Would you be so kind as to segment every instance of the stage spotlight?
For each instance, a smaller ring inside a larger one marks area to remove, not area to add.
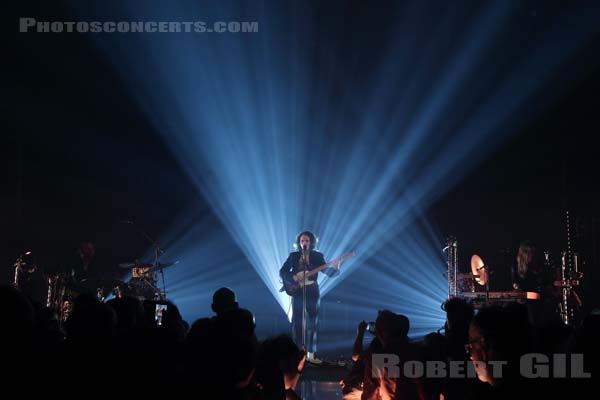
[[[289,243],[300,229],[309,229],[321,237],[320,249],[328,260],[354,250],[358,256],[345,263],[338,278],[320,278],[323,297],[365,263],[378,264],[382,272],[376,284],[426,310],[439,310],[439,301],[447,295],[443,278],[422,275],[421,266],[434,271],[440,261],[427,248],[440,249],[426,234],[393,243],[429,206],[469,173],[554,99],[544,89],[551,83],[557,96],[577,74],[564,74],[564,66],[577,70],[570,57],[598,30],[597,14],[577,11],[568,14],[574,24],[555,25],[523,42],[519,23],[522,10],[518,3],[503,1],[460,7],[450,3],[433,16],[419,6],[399,12],[387,28],[386,40],[377,50],[380,57],[346,57],[346,53],[353,54],[354,30],[335,32],[333,36],[351,38],[344,43],[322,39],[323,30],[308,7],[282,7],[280,2],[265,3],[251,11],[243,3],[143,2],[134,1],[96,8],[89,2],[73,2],[80,14],[109,19],[117,11],[132,20],[180,15],[180,6],[185,3],[186,15],[198,15],[218,21],[228,14],[258,21],[259,32],[244,34],[139,34],[90,36],[121,75],[126,89],[135,99],[194,186],[208,203],[243,255],[231,263],[251,265],[283,311],[289,310],[289,296],[279,293],[279,269],[291,250]],[[192,297],[205,282],[201,276],[179,281],[180,292]],[[411,267],[395,265],[403,252],[425,262]],[[424,43],[421,27],[411,22],[427,19],[432,25]],[[181,251],[192,256],[198,243],[181,240]],[[499,63],[493,50],[501,47],[509,63]],[[561,71],[561,82],[553,78]]]

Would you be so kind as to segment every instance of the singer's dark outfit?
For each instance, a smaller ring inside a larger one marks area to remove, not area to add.
[[[307,312],[306,329],[306,348],[308,352],[316,352],[316,348],[318,324],[318,316],[320,304],[320,293],[318,283],[306,286],[306,308]],[[303,291],[301,287],[296,294],[292,298],[292,307],[293,311],[292,322],[292,328],[294,339],[300,347],[302,344],[302,323]],[[280,276],[284,282],[293,282],[292,276],[304,269],[300,266],[301,252],[291,252],[280,270]],[[315,251],[310,251],[309,256],[310,263],[307,270],[310,271],[326,263],[322,253]],[[322,271],[322,272],[331,277],[339,273],[335,268],[330,267]],[[318,274],[307,278],[316,281]]]

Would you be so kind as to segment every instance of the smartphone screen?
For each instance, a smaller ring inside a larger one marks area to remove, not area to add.
[[[163,312],[167,310],[168,307],[167,304],[156,304],[155,307],[155,321],[156,325],[161,326],[162,322]]]
[[[367,324],[367,328],[366,329],[369,333],[374,334],[375,334],[375,323],[373,322],[371,322]]]

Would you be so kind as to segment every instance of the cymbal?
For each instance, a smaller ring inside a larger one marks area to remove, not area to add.
[[[157,266],[152,265],[154,264],[149,264],[149,271],[152,272],[158,271],[162,269],[164,269],[170,267],[179,263],[179,261],[174,261],[176,262],[163,263],[159,263],[159,265]]]
[[[138,268],[152,268],[153,266],[153,264],[149,264],[130,262],[126,262],[128,263],[124,263],[118,264],[119,267],[125,269],[130,269],[135,267]]]
[[[170,267],[179,263],[179,261],[174,261],[176,262],[163,263],[159,263],[159,269],[161,268],[165,268]]]
[[[479,285],[485,285],[488,281],[488,272],[484,262],[480,256],[475,253],[471,258],[471,268],[473,275],[476,275],[475,280]]]

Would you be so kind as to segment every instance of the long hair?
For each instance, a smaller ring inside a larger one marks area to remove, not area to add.
[[[305,235],[309,237],[310,241],[310,245],[309,250],[312,251],[316,249],[318,243],[318,239],[312,232],[308,231],[303,231],[298,234],[296,240],[294,244],[294,246],[299,252],[301,249],[300,240],[301,236]]]
[[[536,252],[535,248],[531,243],[527,242],[522,242],[519,247],[516,259],[517,263],[518,270],[518,274],[523,278],[527,273],[529,269],[533,272],[538,272],[538,266],[536,262]]]

